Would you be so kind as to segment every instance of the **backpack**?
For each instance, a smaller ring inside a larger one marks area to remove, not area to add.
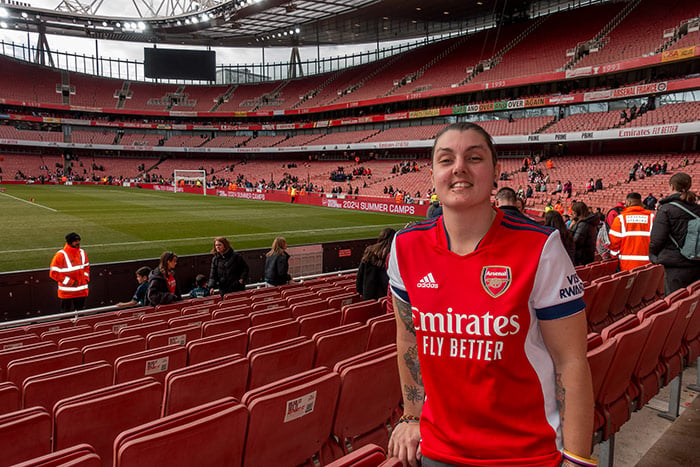
[[[694,217],[688,221],[686,235],[682,246],[671,236],[670,238],[680,251],[681,255],[688,259],[695,260],[700,260],[700,217],[680,204],[672,201],[671,204],[681,209]]]

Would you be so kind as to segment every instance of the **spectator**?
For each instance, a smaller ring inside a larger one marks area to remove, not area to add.
[[[173,271],[177,264],[178,258],[176,254],[171,251],[164,251],[161,256],[158,267],[150,272],[147,293],[147,299],[149,304],[153,306],[172,303],[181,299],[179,289]]]
[[[649,248],[651,262],[655,264],[663,264],[665,272],[665,294],[667,295],[700,279],[700,265],[698,260],[689,259],[681,254],[680,249],[684,244],[688,230],[688,222],[700,215],[700,210],[695,193],[691,191],[692,179],[688,174],[680,172],[673,175],[669,181],[673,193],[669,196],[660,200],[652,230]]]
[[[127,302],[120,302],[116,304],[117,307],[121,307],[144,306],[148,304],[146,297],[148,286],[148,280],[151,269],[145,266],[140,268],[136,272],[136,279],[139,285],[137,287],[131,300]]]
[[[572,185],[571,181],[567,181],[564,185],[563,190],[567,195],[567,198],[571,198],[572,194]]]
[[[396,230],[389,228],[385,228],[380,233],[376,243],[367,247],[364,252],[361,260],[356,278],[356,290],[365,300],[372,299],[377,299],[386,296],[389,282],[386,269],[387,259]]]
[[[433,200],[427,210],[426,219],[430,219],[442,215],[443,210],[441,206],[439,201],[436,199],[434,202]]]
[[[601,178],[597,178],[594,185],[594,189],[595,191],[602,190],[604,189],[603,182]]]
[[[210,290],[207,286],[207,278],[202,274],[198,274],[195,279],[195,283],[196,287],[191,290],[189,294],[191,298],[199,298],[206,297],[210,296]]]
[[[214,243],[214,247],[211,252],[213,256],[211,266],[208,285],[210,289],[217,288],[222,296],[231,292],[244,290],[248,279],[249,269],[248,265],[240,254],[234,251],[226,237],[216,237]]]
[[[658,200],[652,193],[648,193],[650,194],[644,199],[643,205],[646,209],[651,210],[655,210]]]
[[[632,192],[627,195],[625,203],[626,208],[614,219],[608,233],[610,240],[609,246],[611,257],[619,259],[620,269],[624,271],[633,269],[637,267],[649,264],[649,247],[650,233],[654,217],[652,212],[642,207],[642,199],[639,193]]]
[[[57,282],[57,294],[60,301],[60,309],[62,313],[66,313],[83,309],[87,297],[89,293],[90,270],[88,257],[84,250],[80,248],[81,236],[74,231],[65,236],[66,243],[62,249],[55,253],[50,264],[49,276]]]
[[[287,244],[285,237],[276,237],[272,244],[271,250],[267,252],[266,256],[264,276],[265,274],[265,281],[268,286],[277,286],[287,284],[291,279],[289,272],[289,266],[288,262],[290,257],[286,250]]]
[[[559,231],[562,243],[573,264],[575,257],[575,246],[572,234],[569,231],[562,216],[557,211],[551,210],[544,215],[544,225],[555,229]]]
[[[586,324],[582,285],[555,232],[529,223],[512,221],[491,206],[490,197],[499,169],[492,139],[481,127],[464,122],[448,126],[435,137],[432,179],[444,207],[443,222],[425,221],[396,235],[390,254],[389,273],[397,324],[397,348],[404,412],[391,436],[387,452],[406,465],[422,461],[424,465],[522,465],[561,466],[563,455],[580,458],[589,457],[593,427],[593,400],[590,373],[586,358]],[[566,418],[561,419],[556,394],[565,398]],[[445,345],[441,350],[422,343],[444,341]]]
[[[591,213],[585,202],[575,202],[572,206],[572,211],[574,216],[570,228],[574,239],[575,247],[575,256],[574,265],[585,265],[594,261],[597,235],[598,217]]]
[[[495,194],[495,202],[496,206],[505,213],[519,219],[530,220],[517,208],[517,202],[518,198],[514,190],[508,187],[503,187]]]

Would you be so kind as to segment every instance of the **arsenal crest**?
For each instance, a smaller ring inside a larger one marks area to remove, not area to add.
[[[487,293],[494,298],[496,298],[504,294],[508,289],[511,283],[511,272],[510,267],[504,266],[495,266],[486,266],[482,268],[481,279],[482,286]]]

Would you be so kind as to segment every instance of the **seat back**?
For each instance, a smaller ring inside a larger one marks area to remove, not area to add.
[[[300,326],[300,335],[310,338],[316,333],[340,326],[341,312],[336,310],[325,310],[301,316],[297,318]]]
[[[316,298],[311,300],[302,302],[296,303],[291,306],[292,312],[292,317],[296,319],[306,315],[330,309],[326,300]]]
[[[363,301],[344,306],[340,309],[343,315],[342,320],[343,325],[357,322],[358,323],[365,324],[369,319],[383,314],[383,310],[381,305],[378,301],[372,300]]]
[[[14,383],[17,387],[21,387],[27,377],[81,364],[83,360],[81,351],[76,349],[69,349],[65,350],[59,350],[43,354],[26,357],[12,361],[8,366],[7,373],[7,380]]]
[[[246,332],[250,326],[250,318],[246,315],[241,315],[239,316],[235,316],[218,318],[204,323],[202,326],[202,337],[209,337],[218,334],[227,333],[233,331],[239,331]]]
[[[11,361],[22,358],[51,352],[57,350],[57,345],[53,342],[41,342],[37,343],[10,349],[0,350],[0,381],[6,380],[7,366]]]
[[[51,413],[55,403],[61,399],[102,388],[111,385],[113,380],[113,370],[110,364],[103,362],[94,362],[65,368],[28,377],[24,382],[22,390],[22,403],[24,407],[41,406]]]
[[[130,317],[125,318],[121,318],[104,321],[96,322],[93,327],[95,331],[110,330],[117,336],[121,329],[131,325],[141,324],[140,318]]]
[[[186,326],[193,325],[197,325],[201,327],[202,323],[206,322],[211,320],[211,314],[207,313],[200,313],[200,314],[184,316],[179,317],[168,320],[168,327],[173,328]]]
[[[637,276],[630,294],[627,299],[626,308],[631,311],[636,311],[643,305],[643,298],[650,283],[655,273],[653,269],[645,267],[635,269]]]
[[[587,351],[587,357],[591,372],[594,400],[598,400],[601,387],[609,369],[614,355],[617,342],[615,339],[610,339]]]
[[[83,315],[78,317],[75,321],[75,326],[82,325],[88,325],[93,327],[98,323],[113,320],[118,318],[117,312],[105,312],[91,315]]]
[[[21,405],[20,389],[11,382],[0,382],[0,416],[20,409]]]
[[[252,326],[267,324],[282,320],[291,318],[291,308],[287,307],[281,307],[266,311],[254,311],[249,315]]]
[[[375,317],[368,320],[367,324],[370,328],[367,350],[371,350],[377,348],[396,343],[396,320],[394,315],[384,315]]]
[[[84,335],[92,332],[92,327],[85,325],[79,325],[81,326],[68,327],[56,330],[46,331],[41,334],[41,339],[45,341],[52,341],[57,343],[63,338]]]
[[[643,296],[644,303],[649,303],[653,301],[658,297],[662,297],[664,293],[664,278],[665,272],[663,266],[659,264],[647,267],[650,269],[654,272],[649,280],[649,284]]]
[[[0,339],[0,350],[8,350],[21,347],[28,345],[37,343],[42,342],[38,335],[32,333],[30,334],[25,334],[17,336],[7,337]]]
[[[82,335],[70,337],[65,337],[58,341],[58,349],[61,350],[73,348],[82,350],[82,348],[88,345],[103,342],[111,341],[116,339],[115,335],[110,331],[99,331],[97,332],[93,332]]]
[[[27,334],[25,328],[21,327],[14,327],[8,328],[0,329],[0,339],[5,339],[5,338],[21,336]]]
[[[197,324],[189,324],[191,325],[184,326],[152,332],[147,335],[147,348],[150,349],[172,345],[179,345],[184,346],[189,342],[201,338],[201,326]]]
[[[53,444],[54,451],[66,448],[81,443],[87,443],[93,447],[105,466],[112,465],[114,441],[118,434],[129,428],[157,419],[160,414],[160,405],[162,397],[162,385],[151,378],[144,379],[111,386],[61,400],[54,407]]]
[[[169,372],[165,379],[162,409],[162,416],[166,416],[171,414],[226,397],[232,397],[239,401],[246,389],[249,368],[248,359],[239,355],[232,355],[207,361]]]
[[[635,284],[637,276],[637,272],[631,271],[624,271],[613,276],[619,278],[620,282],[610,303],[610,315],[613,320],[615,320],[627,313],[626,304]]]
[[[361,301],[362,297],[355,292],[346,292],[346,293],[335,295],[327,299],[329,307],[336,309],[340,309],[344,306]]]
[[[188,354],[188,365],[203,362],[217,358],[236,354],[245,355],[247,351],[248,337],[246,333],[238,331],[234,331],[226,333],[220,334],[191,341],[186,346]]]
[[[609,316],[611,303],[621,279],[617,278],[603,278],[595,282],[598,286],[592,305],[587,310],[587,317],[589,328],[594,331],[599,331],[611,321]]]
[[[252,327],[247,330],[248,338],[248,349],[250,350],[298,337],[299,333],[299,323],[293,320],[289,319],[258,326]]]
[[[60,466],[83,467],[102,467],[101,458],[97,455],[92,447],[86,444],[80,444],[28,460],[15,465],[15,467],[56,467]]]
[[[605,341],[624,331],[631,329],[636,326],[639,325],[640,321],[636,315],[629,315],[607,326],[602,330],[601,335],[603,340]]]
[[[225,398],[171,415],[127,430],[121,433],[114,442],[115,467],[149,467],[153,466],[188,467],[192,465],[239,467],[242,462],[248,415],[248,408],[231,398]]]
[[[146,341],[143,337],[133,336],[134,337],[122,338],[100,343],[87,345],[82,350],[84,363],[88,363],[98,361],[105,361],[110,364],[114,365],[116,359],[123,355],[132,354],[146,349]]]
[[[47,411],[39,407],[34,407],[0,415],[0,452],[3,465],[12,465],[51,452],[51,417]]]
[[[338,328],[316,334],[312,337],[316,345],[316,354],[314,366],[325,366],[331,369],[338,362],[354,355],[360,354],[366,350],[369,336],[369,328],[366,324],[361,326],[357,323],[343,326]]]
[[[185,347],[180,345],[169,346],[157,348],[122,356],[116,359],[114,366],[114,380],[115,384],[136,380],[146,377],[151,377],[160,382],[164,381],[167,372],[186,366],[187,354]]]
[[[311,369],[313,365],[315,349],[313,341],[304,337],[298,337],[289,340],[251,350],[247,354],[250,365],[248,383],[248,389],[252,389],[287,377]]]
[[[193,305],[182,308],[181,312],[182,316],[186,316],[196,314],[206,313],[210,313],[219,308],[219,302],[201,305]]]
[[[338,459],[326,464],[326,467],[376,467],[386,460],[386,455],[384,449],[374,444],[367,444]]]
[[[131,325],[126,327],[119,330],[118,336],[123,337],[138,336],[146,338],[148,334],[156,331],[167,330],[168,326],[166,322],[161,320],[157,320],[144,323]]]
[[[132,317],[141,318],[147,314],[155,312],[155,308],[151,306],[140,306],[138,307],[130,308],[122,310],[116,312],[117,316],[121,318],[124,317]]]
[[[250,413],[243,465],[247,467],[281,465],[300,465],[319,452],[323,444],[331,434],[331,428],[340,386],[340,375],[327,370],[314,372],[312,369],[311,377],[304,383],[293,383],[295,377],[268,385],[255,392],[246,393],[242,402],[247,405]],[[274,439],[275,443],[270,443],[270,439]]]
[[[223,318],[227,318],[241,316],[247,316],[252,310],[252,306],[246,304],[232,306],[222,307],[217,310],[213,311],[212,315],[212,319],[215,320]]]
[[[700,302],[692,302],[689,308],[688,312],[692,314],[687,326],[686,331],[684,335],[683,340],[686,344],[697,339],[700,334],[700,308],[699,310]],[[700,288],[690,296],[696,298],[700,297]]]
[[[165,311],[148,313],[140,317],[141,322],[144,323],[154,322],[161,321],[167,322],[171,319],[176,318],[181,316],[181,312],[178,310],[167,310]]]
[[[29,334],[35,334],[39,336],[43,333],[49,331],[53,331],[72,327],[75,325],[71,319],[60,319],[52,321],[39,323],[29,325],[24,327],[25,332]]]

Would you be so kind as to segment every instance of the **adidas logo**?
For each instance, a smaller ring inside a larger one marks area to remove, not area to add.
[[[417,287],[420,288],[432,288],[437,289],[438,285],[433,276],[432,273],[429,273],[425,276],[418,282]]]

